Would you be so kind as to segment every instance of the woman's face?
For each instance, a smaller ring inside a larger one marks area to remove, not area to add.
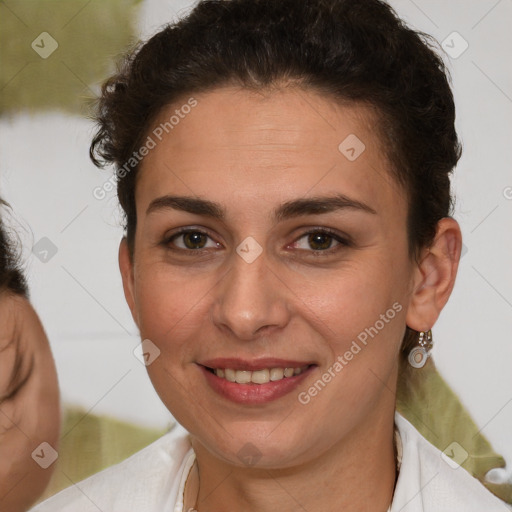
[[[25,510],[41,495],[49,481],[54,469],[55,454],[53,450],[58,449],[58,440],[60,428],[60,416],[59,393],[56,370],[46,333],[35,311],[29,301],[22,296],[1,292],[0,297],[0,499],[0,510],[10,511]]]
[[[163,110],[150,136],[156,144],[141,163],[136,190],[137,223],[133,267],[128,262],[126,244],[121,245],[120,258],[127,298],[148,354],[148,373],[158,393],[170,411],[207,451],[226,462],[241,465],[251,458],[263,467],[286,467],[314,459],[351,436],[368,435],[392,420],[398,355],[417,271],[408,257],[405,194],[390,176],[389,164],[381,150],[370,111],[361,106],[342,107],[312,92],[287,89],[265,95],[227,87],[195,96],[194,108],[181,108],[188,100]]]

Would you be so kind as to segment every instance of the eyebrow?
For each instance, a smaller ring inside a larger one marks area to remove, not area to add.
[[[330,196],[323,196],[307,198],[302,198],[285,202],[272,212],[272,219],[277,222],[292,218],[301,216],[327,213],[339,210],[350,209],[372,214],[378,214],[375,210],[368,205],[360,201],[350,198],[342,193]],[[188,196],[178,196],[167,195],[156,198],[152,201],[146,211],[146,215],[162,210],[171,209],[183,211],[197,215],[209,217],[221,221],[226,218],[226,210],[218,203],[196,197]]]

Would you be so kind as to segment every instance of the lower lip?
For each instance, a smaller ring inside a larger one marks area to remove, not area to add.
[[[208,383],[215,392],[224,397],[236,403],[243,404],[264,404],[278,399],[290,393],[300,385],[307,377],[315,367],[314,364],[300,374],[292,377],[287,377],[277,381],[273,381],[263,384],[239,384],[231,382],[223,378],[220,378],[203,366],[199,365]]]

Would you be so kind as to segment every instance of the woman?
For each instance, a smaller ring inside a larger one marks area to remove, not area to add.
[[[16,256],[16,248],[3,224],[0,220],[0,511],[5,512],[21,512],[27,510],[43,492],[49,481],[53,471],[57,454],[60,420],[59,393],[55,366],[46,335],[37,314],[28,300],[28,288]],[[0,207],[6,212],[6,203],[0,199]]]
[[[398,376],[423,364],[431,346],[431,331],[454,286],[461,249],[461,231],[451,215],[450,176],[461,152],[454,126],[454,102],[442,61],[429,46],[427,36],[408,29],[386,4],[377,0],[238,0],[200,2],[186,18],[162,30],[128,57],[122,69],[105,84],[98,111],[99,129],[90,150],[95,163],[116,165],[119,199],[126,216],[126,236],[120,244],[119,259],[126,299],[140,332],[148,373],[160,397],[181,426],[126,461],[67,490],[35,510],[133,510],[156,511],[293,510],[425,512],[502,511],[506,506],[457,465],[457,453],[449,461],[394,410]]]

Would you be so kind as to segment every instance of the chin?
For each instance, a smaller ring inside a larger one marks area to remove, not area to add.
[[[306,442],[303,435],[293,436],[288,432],[276,434],[276,423],[269,424],[265,429],[261,424],[249,429],[240,424],[235,427],[229,424],[218,426],[216,433],[210,430],[206,432],[202,431],[202,426],[189,429],[184,425],[201,445],[216,458],[223,461],[227,464],[240,467],[250,467],[262,469],[274,469],[292,467],[302,462],[308,458],[306,453],[300,449],[302,444]]]

